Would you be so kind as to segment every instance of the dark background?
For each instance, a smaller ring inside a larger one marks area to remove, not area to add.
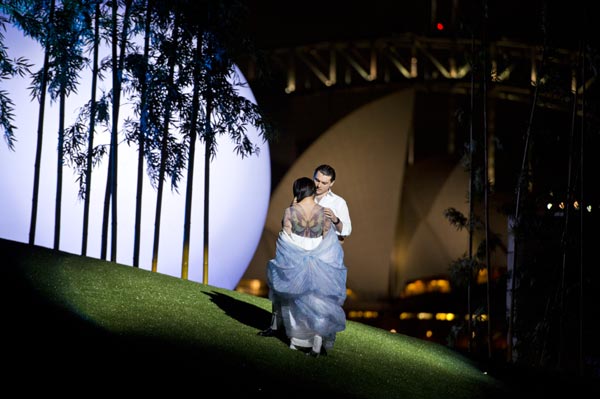
[[[592,31],[595,17],[593,2],[524,1],[473,1],[455,0],[387,1],[375,0],[361,4],[344,1],[319,1],[285,2],[269,0],[246,0],[248,18],[244,27],[259,49],[268,53],[276,50],[320,43],[399,37],[408,36],[447,39],[467,39],[516,42],[531,47],[540,46],[545,42],[553,47],[576,51],[583,46],[595,45],[596,41]],[[285,81],[283,68],[275,63],[267,64],[266,77],[250,83],[258,102],[272,119],[280,135],[271,145],[273,190],[297,157],[327,128],[351,111],[382,96],[411,85],[417,88],[415,127],[417,140],[421,140],[427,146],[417,146],[417,157],[425,157],[438,155],[446,151],[442,139],[429,136],[445,131],[450,119],[460,124],[459,117],[468,108],[469,96],[447,95],[448,88],[421,82],[410,82],[387,84],[377,83],[320,89],[288,94],[284,93]],[[530,107],[528,102],[498,101],[492,104],[497,131],[513,131],[514,137],[506,137],[506,148],[519,141],[526,125]],[[498,176],[497,188],[501,191],[513,189],[516,171],[511,169],[514,162],[502,158],[520,157],[519,152],[499,153],[499,165],[509,167],[505,174]],[[442,32],[436,29],[437,22],[442,22],[445,28]],[[455,156],[462,156],[460,147]]]
[[[585,50],[588,76],[595,75],[598,62],[597,15],[595,2],[578,1],[476,1],[450,0],[349,2],[345,1],[319,1],[285,2],[266,0],[247,1],[249,16],[246,28],[258,47],[267,54],[280,49],[314,45],[320,43],[407,37],[447,40],[468,40],[517,43],[532,51],[545,44],[555,51],[548,55],[549,64],[562,67],[562,82],[569,81],[568,72],[573,60],[566,57],[566,53],[576,54]],[[286,94],[284,71],[280,64],[272,63],[264,81],[252,81],[251,86],[258,102],[274,120],[280,135],[270,146],[273,190],[296,159],[324,132],[337,121],[361,106],[400,89],[411,87],[416,89],[414,123],[415,161],[431,158],[447,159],[447,133],[451,124],[455,124],[457,149],[451,156],[455,161],[462,157],[469,130],[465,115],[469,112],[469,93],[457,94],[453,87],[464,82],[442,82],[421,78],[410,81],[372,82],[327,88],[317,87]],[[514,197],[532,105],[533,89],[529,80],[531,72],[526,68],[522,72],[521,88],[527,93],[518,100],[493,96],[495,85],[490,83],[487,109],[489,126],[496,138],[494,193],[505,195],[509,203]],[[567,183],[567,172],[571,108],[562,93],[557,95],[553,104],[537,109],[533,128],[536,139],[532,161],[536,184],[547,196],[540,195],[537,204],[541,213],[551,194],[563,192]],[[546,281],[530,291],[537,300],[531,301],[531,325],[524,326],[524,331],[534,331],[550,293],[545,289],[557,286],[560,276],[547,268],[562,256],[560,236],[549,234],[563,229],[563,218],[548,213],[532,234],[541,243],[539,248],[532,244],[532,269],[537,267],[531,283]],[[585,147],[586,159],[584,170],[587,197],[597,206],[600,202],[597,183],[600,173],[600,160],[595,155],[598,148],[598,90],[593,83],[586,91],[588,126],[591,138]],[[585,221],[585,259],[590,269],[586,269],[586,322],[594,320],[598,312],[592,304],[597,302],[595,255],[590,251],[599,219],[595,216]],[[483,98],[478,94],[474,110],[476,130],[482,131]],[[566,326],[571,335],[577,333],[577,319]],[[499,294],[503,295],[507,282],[499,281]],[[577,354],[577,348],[573,347],[562,353]],[[435,28],[439,21],[446,27],[442,32]],[[569,317],[577,318],[579,313],[568,311]],[[571,337],[570,344],[575,345],[578,337]],[[574,295],[576,289],[571,286],[566,289]],[[598,361],[592,355],[585,362]],[[497,298],[495,303],[502,303],[506,298]],[[411,307],[410,300],[401,306]],[[565,318],[556,324],[565,325]],[[599,352],[596,345],[591,354]],[[535,344],[536,336],[529,337]],[[571,276],[575,282],[579,276]]]

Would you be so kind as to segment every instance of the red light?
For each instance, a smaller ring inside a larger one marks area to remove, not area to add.
[[[440,31],[444,30],[444,25],[442,23],[438,22],[436,25],[437,30]]]

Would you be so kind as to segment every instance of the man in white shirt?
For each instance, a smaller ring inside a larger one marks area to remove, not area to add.
[[[316,189],[315,201],[325,208],[325,213],[326,217],[330,218],[336,230],[338,237],[342,244],[345,238],[351,234],[352,228],[348,207],[346,201],[340,196],[331,191],[331,187],[334,185],[336,176],[335,169],[327,164],[324,164],[317,167],[314,172],[313,179],[315,181]],[[265,330],[259,331],[258,335],[266,337],[277,336],[284,337],[285,333],[278,304],[274,303],[273,305],[271,322],[269,327]]]
[[[314,172],[313,178],[316,185],[316,195],[315,199],[318,204],[324,207],[326,216],[330,218],[335,227],[339,239],[343,242],[344,238],[350,235],[352,230],[351,221],[347,204],[345,200],[340,196],[332,192],[331,189],[335,182],[336,175],[334,167],[324,164],[317,167]]]

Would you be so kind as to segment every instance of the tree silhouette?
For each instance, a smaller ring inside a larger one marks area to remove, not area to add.
[[[50,48],[50,77],[48,89],[52,100],[59,100],[58,154],[57,159],[57,175],[55,209],[55,222],[54,249],[58,250],[60,246],[60,237],[62,202],[62,185],[65,150],[64,146],[65,136],[65,109],[67,96],[76,91],[80,72],[86,61],[82,53],[84,43],[81,39],[89,30],[85,19],[81,18],[82,14],[80,1],[62,1],[62,7],[57,8],[55,12],[55,34],[51,36],[53,42]]]
[[[153,9],[154,5],[152,0],[146,2],[146,12],[134,13],[135,26],[139,28],[143,33],[144,42],[142,55],[133,54],[128,58],[127,67],[132,73],[132,82],[137,85],[137,89],[139,92],[139,100],[136,106],[136,112],[139,117],[139,124],[134,121],[129,121],[130,131],[134,132],[133,141],[137,140],[138,148],[137,174],[136,193],[136,205],[134,235],[133,266],[139,268],[139,262],[141,239],[142,207],[144,172],[144,161],[146,153],[146,139],[149,135],[149,109],[148,76],[150,53],[151,25]]]
[[[98,148],[103,153],[96,155],[94,145],[95,125],[96,119],[107,122],[108,115],[107,108],[101,106],[103,102],[99,106],[96,101],[97,89],[97,85],[99,77],[99,57],[100,35],[101,1],[96,1],[95,4],[90,4],[93,8],[93,24],[94,30],[91,44],[93,53],[92,68],[92,73],[91,98],[89,104],[89,119],[88,142],[87,151],[85,159],[85,175],[81,181],[85,183],[83,224],[82,229],[82,255],[86,255],[87,251],[90,205],[92,181],[92,167],[95,159],[103,155],[105,147]],[[107,98],[103,96],[104,101]]]
[[[116,261],[117,252],[118,198],[118,181],[117,177],[118,161],[119,114],[121,101],[122,78],[127,46],[130,38],[129,31],[131,22],[130,17],[132,0],[119,1],[113,0],[111,4],[112,17],[110,26],[111,38],[112,105],[112,124],[108,171],[108,176],[105,194],[102,235],[101,258],[106,260],[108,236],[108,221],[110,213],[111,229],[111,261]],[[122,19],[119,19],[119,12],[121,4],[123,11]]]
[[[10,21],[4,16],[0,14],[0,82],[10,79],[16,76],[24,76],[30,72],[29,68],[33,66],[23,57],[11,60],[8,56],[7,48],[4,44],[4,35],[3,33],[6,29],[6,24]],[[0,125],[4,131],[3,135],[9,149],[14,151],[15,137],[15,130],[17,127],[13,125],[14,117],[14,104],[9,96],[9,93],[5,90],[0,88]]]
[[[256,127],[263,141],[271,140],[274,136],[274,130],[269,120],[263,114],[258,106],[239,94],[238,90],[243,84],[238,74],[234,61],[242,54],[248,54],[253,45],[240,29],[239,19],[244,17],[245,9],[240,1],[208,1],[206,11],[206,28],[198,39],[202,42],[201,60],[195,60],[201,67],[198,83],[200,87],[200,96],[204,110],[204,120],[200,121],[200,138],[205,143],[204,182],[204,240],[203,263],[203,283],[208,285],[209,223],[210,164],[217,152],[216,137],[227,134],[235,145],[234,150],[241,158],[259,153],[259,146],[247,136],[247,125]],[[184,240],[182,263],[182,275],[187,275],[187,250],[189,243]],[[191,196],[186,198],[186,215],[191,213]],[[185,238],[189,240],[189,225],[186,224]],[[187,192],[192,191],[191,182],[188,178]]]
[[[58,144],[54,247],[59,250],[63,171],[65,161],[74,168],[79,187],[79,197],[85,201],[82,231],[82,255],[87,252],[92,174],[104,155],[108,153],[108,168],[102,217],[101,258],[106,260],[110,222],[110,261],[116,261],[117,247],[118,146],[121,139],[138,146],[138,175],[136,197],[136,220],[133,264],[138,267],[141,236],[141,212],[144,163],[151,183],[157,191],[152,269],[157,270],[162,199],[165,182],[169,181],[172,190],[177,190],[179,180],[187,172],[182,269],[182,277],[187,279],[196,139],[205,145],[204,227],[205,281],[207,283],[209,219],[210,163],[217,153],[217,136],[228,135],[235,145],[234,152],[242,158],[259,153],[259,147],[246,132],[249,125],[257,128],[263,141],[273,138],[272,126],[256,104],[238,93],[243,84],[234,60],[245,55],[254,56],[251,41],[242,30],[245,6],[240,0],[219,0],[200,2],[181,0],[166,3],[151,0],[97,1],[4,1],[0,8],[9,16],[0,21],[12,23],[41,44],[45,54],[44,67],[32,75],[31,92],[40,104],[30,241],[33,245],[35,234],[46,93],[59,104]],[[79,108],[79,115],[71,126],[65,127],[67,98],[77,90],[80,71],[89,63],[83,51],[91,53],[91,91],[89,100]],[[6,95],[2,99],[2,119],[6,139],[10,147],[14,140],[10,99]],[[2,78],[24,73],[27,66],[22,60],[9,61],[2,51]],[[122,99],[126,95],[133,102],[136,118],[126,118],[121,132],[119,124]],[[98,83],[105,71],[112,75],[112,88],[98,98]],[[94,145],[94,137],[99,127],[110,131],[110,145]],[[99,51],[104,41],[110,49],[110,55],[101,60]],[[140,47],[137,42],[141,37],[144,43]]]
[[[40,43],[44,51],[44,59],[42,69],[34,73],[30,88],[32,95],[39,102],[37,137],[34,172],[32,202],[29,237],[29,243],[34,245],[37,225],[37,215],[39,194],[41,158],[43,144],[44,122],[45,107],[50,65],[50,56],[54,26],[55,0],[51,0],[49,5],[45,0],[39,0],[26,3],[18,1],[7,1],[1,4],[3,11],[7,13],[11,22],[29,36]]]
[[[177,160],[181,158],[181,152],[182,148],[170,131],[172,122],[174,119],[173,114],[176,103],[180,102],[181,92],[176,82],[175,70],[180,53],[181,46],[185,46],[180,36],[182,34],[181,29],[182,10],[176,6],[173,11],[174,17],[173,25],[166,25],[168,33],[161,36],[162,40],[163,53],[166,59],[166,67],[164,85],[165,104],[163,110],[161,135],[157,137],[160,144],[157,187],[157,199],[155,213],[154,238],[152,261],[152,271],[157,271],[158,256],[160,236],[163,191],[165,178],[167,172],[171,177],[172,185],[175,186],[180,176],[181,166]],[[163,61],[159,59],[158,63],[163,65]]]

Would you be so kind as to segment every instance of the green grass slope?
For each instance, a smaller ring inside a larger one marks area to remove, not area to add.
[[[109,387],[151,393],[159,387],[186,388],[203,396],[280,397],[385,398],[504,398],[509,392],[501,382],[479,368],[470,360],[443,346],[349,321],[346,330],[338,334],[335,346],[328,355],[314,358],[290,349],[284,339],[257,337],[257,332],[267,326],[270,318],[270,302],[265,299],[127,266],[0,239],[3,316],[3,379],[26,391],[84,387],[86,393],[96,393]]]

